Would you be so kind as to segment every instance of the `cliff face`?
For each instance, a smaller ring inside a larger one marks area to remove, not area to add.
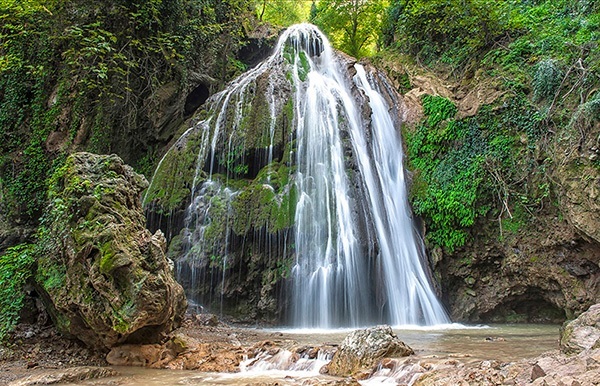
[[[464,245],[448,249],[429,237],[430,259],[441,288],[443,298],[454,320],[478,322],[559,322],[579,314],[600,299],[600,244],[597,236],[600,225],[600,168],[598,162],[598,142],[600,126],[594,100],[570,112],[574,118],[540,137],[533,137],[509,116],[517,114],[506,107],[513,97],[501,91],[495,82],[481,73],[455,81],[414,66],[384,59],[378,64],[386,69],[398,89],[402,89],[402,79],[410,80],[403,90],[407,108],[404,132],[408,147],[425,119],[421,96],[426,94],[444,97],[457,106],[456,116],[442,124],[442,129],[430,126],[429,131],[443,130],[444,125],[481,122],[476,129],[481,133],[509,129],[509,135],[504,138],[488,134],[489,142],[503,140],[510,144],[507,156],[519,161],[507,164],[492,153],[479,152],[485,157],[483,173],[479,175],[483,183],[473,180],[466,185],[479,183],[472,209],[475,213],[484,207],[482,213],[474,215],[474,224],[466,227],[454,226],[465,231],[466,236]],[[415,167],[415,156],[408,155],[413,171],[413,203],[419,204],[423,170]],[[458,162],[442,150],[431,162]],[[437,227],[427,215],[432,211],[424,213],[426,236]],[[466,140],[445,141],[446,148],[461,149]],[[535,114],[534,106],[519,108],[527,117]],[[448,185],[446,195],[452,194],[453,185]],[[491,113],[481,110],[491,106]],[[485,142],[478,142],[481,148],[487,146]],[[421,152],[416,157],[425,157]]]
[[[593,124],[577,122],[572,126],[559,128],[552,141],[551,159],[553,167],[547,172],[552,184],[550,188],[556,196],[554,201],[517,231],[504,234],[503,238],[499,241],[500,223],[491,219],[484,220],[472,230],[473,241],[453,254],[444,254],[438,268],[445,283],[449,283],[444,290],[453,314],[456,318],[465,320],[556,321],[578,315],[600,299],[600,241],[598,231],[600,227],[600,169],[597,162],[598,139],[600,134],[600,126],[597,121]]]
[[[456,115],[429,130],[438,133],[454,125],[470,128],[479,142],[470,142],[464,138],[444,142],[444,149],[459,149],[467,143],[475,162],[485,161],[472,183],[480,184],[476,190],[478,200],[473,201],[473,221],[472,225],[454,224],[465,235],[464,244],[449,249],[428,239],[430,262],[440,287],[440,293],[454,321],[482,322],[560,322],[581,312],[600,299],[600,246],[597,233],[599,218],[597,193],[600,179],[597,157],[599,126],[594,117],[595,102],[581,108],[583,113],[553,133],[543,134],[531,104],[508,93],[482,72],[456,83],[396,60],[378,60],[375,64],[387,71],[396,89],[405,95],[397,103],[408,148],[424,118],[423,95],[442,96],[456,105]],[[288,138],[292,115],[288,108],[290,90],[283,86],[285,75],[280,74],[280,87],[273,77],[256,79],[251,97],[244,99],[249,113],[234,136],[228,130],[228,138],[244,137],[247,147],[230,160],[226,154],[217,154],[217,181],[224,181],[243,192],[233,198],[229,207],[221,188],[203,187],[214,190],[206,216],[214,222],[202,231],[209,235],[208,247],[212,252],[194,263],[183,265],[184,278],[203,271],[202,285],[194,287],[189,295],[209,298],[213,305],[242,319],[278,320],[285,308],[285,299],[280,298],[293,256],[289,247],[292,243],[293,209],[285,203],[294,195],[286,186],[291,173],[289,148],[283,139]],[[204,127],[195,125],[174,145],[163,161],[146,196],[153,229],[168,229],[171,257],[175,259],[189,253],[182,246],[182,240],[190,235],[181,232],[191,191],[201,189],[209,169],[195,170]],[[267,166],[260,134],[270,113],[261,108],[261,95],[270,85],[281,92],[276,110],[275,162]],[[412,169],[413,191],[423,189],[421,170],[415,168],[409,151],[407,162]],[[426,238],[434,230],[425,213],[424,232]],[[442,163],[460,165],[463,160],[448,156]],[[503,152],[483,151],[499,144]],[[222,250],[226,236],[232,249]],[[183,279],[186,287],[192,289],[191,281]],[[231,273],[223,276],[223,267]],[[443,173],[454,172],[450,166]],[[274,189],[264,189],[270,183]]]
[[[597,162],[597,152],[600,126],[597,121],[582,127],[576,122],[561,128],[551,137],[545,174],[549,198],[541,208],[515,229],[502,229],[502,219],[482,218],[471,230],[471,242],[453,253],[443,253],[438,267],[452,314],[456,319],[476,321],[517,321],[556,322],[578,315],[600,299],[600,247],[598,230],[600,226],[600,169]]]

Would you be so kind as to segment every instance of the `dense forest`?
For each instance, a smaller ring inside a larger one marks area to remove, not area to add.
[[[395,87],[418,105],[419,115],[402,127],[408,167],[412,172],[411,201],[414,212],[423,219],[427,243],[435,267],[459,278],[460,284],[443,284],[442,292],[481,290],[472,282],[487,277],[470,271],[488,272],[491,261],[476,262],[481,245],[497,250],[554,232],[563,232],[557,225],[568,221],[580,235],[563,241],[593,255],[600,241],[598,187],[600,167],[600,0],[535,0],[320,0],[316,1],[260,0],[152,0],[146,1],[0,0],[0,309],[0,339],[4,337],[18,320],[24,284],[35,275],[37,239],[42,240],[47,217],[43,216],[53,173],[61,168],[69,154],[83,150],[100,154],[116,154],[149,179],[163,154],[205,100],[267,55],[281,29],[304,20],[317,25],[339,50],[385,70]],[[445,300],[461,311],[454,315],[469,319],[462,297]],[[535,300],[538,294],[529,293],[510,298],[508,302]],[[581,311],[567,301],[562,310]],[[585,268],[583,275],[595,275],[598,269]],[[522,322],[511,303],[510,315]],[[581,303],[594,302],[588,295]],[[448,274],[436,272],[439,280]]]

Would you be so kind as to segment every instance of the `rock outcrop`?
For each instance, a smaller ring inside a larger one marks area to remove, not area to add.
[[[94,379],[112,377],[118,375],[119,373],[109,368],[99,367],[84,366],[80,367],[75,367],[64,369],[47,370],[39,373],[33,374],[10,383],[8,386],[22,386],[47,385],[61,383],[74,383]]]
[[[145,178],[136,173],[117,156],[101,156],[88,153],[75,153],[68,158],[63,166],[52,176],[49,196],[51,203],[43,219],[38,244],[40,252],[36,276],[37,288],[54,322],[61,332],[74,336],[94,349],[107,350],[119,343],[149,343],[157,340],[163,332],[168,332],[178,325],[187,306],[182,287],[174,280],[171,267],[165,255],[166,240],[159,230],[153,235],[145,227],[145,220],[140,203],[140,193],[147,185]]]
[[[599,244],[582,236],[574,227],[549,209],[546,213],[539,214],[535,221],[517,232],[504,231],[503,239],[497,239],[498,224],[491,222],[480,224],[473,232],[473,239],[453,253],[443,253],[438,250],[432,255],[437,263],[436,270],[440,274],[442,286],[453,320],[477,322],[510,322],[560,323],[579,314],[600,300],[600,263]]]
[[[398,338],[393,332],[390,326],[383,325],[361,330],[354,331],[345,338],[340,347],[333,357],[327,367],[329,375],[344,376],[356,375],[362,371],[366,371],[370,373],[373,369],[383,358],[408,356],[414,354],[413,350]]]
[[[593,306],[574,320],[565,324],[562,331],[560,342],[561,351],[566,354],[578,354],[585,350],[596,349],[600,349],[600,303]]]

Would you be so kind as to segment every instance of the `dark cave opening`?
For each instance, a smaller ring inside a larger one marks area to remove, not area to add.
[[[204,104],[209,97],[210,93],[209,89],[206,85],[201,83],[195,89],[190,92],[186,98],[184,109],[184,115],[186,118],[192,115],[200,106]]]
[[[566,314],[564,310],[544,298],[541,290],[535,289],[528,289],[524,294],[512,296],[508,298],[492,310],[481,315],[481,320],[486,323],[528,323],[557,324],[566,321]]]

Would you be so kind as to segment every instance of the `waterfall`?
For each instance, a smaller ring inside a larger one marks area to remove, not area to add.
[[[237,263],[239,280],[244,264],[256,262],[247,256],[244,245],[253,242],[268,249],[268,260],[282,259],[270,266],[284,267],[289,256],[290,264],[282,276],[288,282],[284,294],[290,325],[306,328],[354,327],[382,323],[395,325],[416,324],[441,324],[450,322],[431,287],[422,240],[414,228],[407,197],[401,138],[385,82],[359,64],[332,49],[326,37],[313,25],[299,24],[283,32],[273,54],[263,62],[234,81],[223,91],[210,99],[208,117],[194,126],[198,139],[193,141],[187,132],[174,147],[182,147],[185,141],[197,143],[195,173],[183,232],[184,258],[191,265],[190,286],[210,288],[214,296],[197,300],[202,304],[222,299],[228,285],[226,271]],[[270,199],[276,209],[252,208],[248,196],[260,193],[261,206]],[[269,289],[270,276],[263,276],[261,294]],[[230,181],[252,180],[251,187]],[[248,221],[236,221],[237,216],[248,217]],[[214,235],[222,236],[217,243]]]
[[[356,75],[352,81],[365,95],[371,110],[370,117],[360,116],[361,107],[348,85],[325,37],[319,34],[323,49],[319,56],[311,58],[305,86],[296,94],[298,148],[296,161],[298,166],[297,179],[299,198],[296,214],[296,263],[293,269],[293,322],[302,327],[332,327],[342,325],[358,326],[382,321],[392,324],[447,324],[448,319],[432,289],[422,261],[424,254],[422,242],[413,229],[404,176],[402,144],[385,100],[372,86],[363,67],[355,63]],[[377,256],[369,256],[359,244],[360,230],[356,215],[359,199],[366,200],[373,234],[368,236],[367,243],[379,246]],[[340,131],[342,124],[349,133],[352,151],[357,161],[360,176],[358,186],[351,184]],[[291,36],[296,50],[311,51],[314,27],[298,26]],[[370,126],[371,141],[366,140],[366,126]]]

